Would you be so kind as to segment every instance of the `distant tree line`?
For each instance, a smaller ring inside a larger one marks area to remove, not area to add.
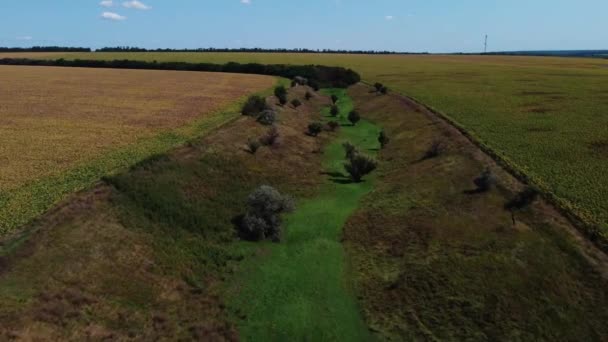
[[[515,51],[499,52],[477,53],[455,53],[455,55],[479,55],[502,56],[527,56],[550,57],[574,57],[597,58],[608,58],[608,50],[564,50],[562,51],[558,50],[553,51]]]
[[[92,52],[91,48],[77,47],[72,47],[50,46],[36,46],[27,48],[13,47],[0,47],[0,52]]]
[[[106,47],[96,50],[96,52],[169,52],[167,53],[176,52],[236,52],[259,53],[318,53],[341,54],[428,54],[427,52],[419,53],[399,52],[382,50],[384,51],[368,50],[345,50],[323,49],[309,49],[301,48],[291,49],[281,48],[275,49],[253,48],[238,48],[234,49],[224,48],[208,48],[186,49],[148,49],[128,46],[126,47]]]
[[[297,76],[306,78],[316,86],[325,87],[347,87],[361,81],[360,75],[353,70],[340,67],[332,67],[317,65],[294,65],[276,64],[268,65],[255,63],[243,64],[232,62],[224,64],[200,63],[172,62],[152,62],[129,60],[67,60],[63,59],[51,60],[42,60],[19,58],[5,58],[0,60],[0,65],[56,66],[65,67],[107,68],[124,69],[138,69],[163,70],[219,72],[268,75],[284,77],[292,80]]]

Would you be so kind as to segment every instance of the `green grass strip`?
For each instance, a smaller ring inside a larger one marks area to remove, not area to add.
[[[245,273],[236,279],[235,293],[228,296],[231,306],[239,309],[246,317],[239,325],[240,336],[247,341],[335,341],[359,341],[370,340],[371,336],[361,316],[359,308],[346,277],[345,255],[340,239],[342,229],[347,219],[357,208],[362,197],[373,189],[373,177],[368,176],[363,183],[345,183],[328,176],[328,180],[322,185],[318,195],[298,203],[297,210],[286,219],[286,238],[279,244],[266,243],[262,244],[243,243],[245,250],[263,251],[262,256],[250,259],[241,265]],[[378,146],[377,137],[380,128],[365,120],[354,127],[341,118],[342,127],[338,138],[325,149],[324,169],[329,173],[342,173],[344,160],[343,142],[349,141],[368,153],[373,155]],[[335,94],[340,97],[339,104],[344,118],[354,105],[344,90],[325,90],[325,94]],[[326,120],[330,119],[327,109],[324,114]],[[318,175],[305,175],[311,178]]]
[[[126,147],[109,152],[94,160],[66,171],[60,175],[41,179],[9,192],[0,194],[0,236],[5,235],[26,224],[43,213],[70,194],[84,189],[90,186],[105,175],[110,175],[125,169],[153,155],[164,153],[193,139],[204,135],[239,117],[240,110],[247,97],[242,97],[226,107],[212,114],[194,121],[187,125],[149,138],[141,139],[137,142]],[[277,79],[277,84],[288,85],[288,79]],[[268,89],[259,94],[267,97],[272,93],[272,89]]]

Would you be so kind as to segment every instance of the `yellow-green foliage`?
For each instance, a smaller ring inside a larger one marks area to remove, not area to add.
[[[605,174],[608,165],[608,60],[592,59],[534,57],[470,56],[382,56],[360,55],[308,54],[186,53],[72,54],[69,58],[136,59],[167,61],[210,62],[223,63],[228,61],[247,62],[339,65],[352,68],[360,73],[365,81],[383,83],[396,91],[409,95],[446,114],[460,124],[499,154],[504,155],[520,169],[545,184],[551,192],[570,203],[577,212],[599,222],[608,230],[608,178]]]

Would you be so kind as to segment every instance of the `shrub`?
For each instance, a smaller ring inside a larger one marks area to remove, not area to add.
[[[287,91],[285,87],[283,86],[279,86],[275,88],[274,93],[274,94],[278,99],[281,105],[285,105],[287,102]]]
[[[379,135],[378,138],[378,140],[381,146],[381,148],[384,148],[390,141],[390,139],[386,134],[384,130],[382,130]]]
[[[239,229],[242,237],[249,240],[258,241],[269,238],[276,242],[280,241],[282,228],[281,225],[282,221],[280,215],[284,213],[293,211],[295,206],[292,197],[283,195],[271,186],[263,185],[252,192],[247,199],[247,211],[242,217],[239,223]]]
[[[332,103],[335,104],[336,104],[339,99],[337,95],[333,94],[331,96]]]
[[[308,84],[315,92],[320,90],[320,86],[318,82],[313,80],[309,80],[308,83]]]
[[[348,163],[343,164],[345,169],[349,174],[354,182],[361,182],[362,177],[370,173],[377,168],[377,162],[370,157],[360,153],[355,152],[350,156]]]
[[[380,89],[380,93],[383,95],[386,95],[387,94],[389,89],[387,88],[389,87],[384,86]]]
[[[525,208],[532,204],[537,199],[539,195],[538,191],[531,187],[527,187],[526,189],[519,193],[510,201],[505,205],[505,209],[513,211],[514,210],[520,210]]]
[[[297,84],[298,83],[294,80],[291,81],[291,86],[292,88],[296,86]]]
[[[324,126],[320,123],[318,122],[314,122],[308,125],[308,133],[309,135],[314,137],[318,136],[319,132],[320,134]]]
[[[349,160],[354,156],[354,155],[359,153],[357,149],[354,145],[349,142],[345,142],[343,145],[343,147],[345,151],[345,158]]]
[[[311,99],[313,96],[313,94],[309,91],[308,90],[305,94],[305,98],[307,101]]]
[[[358,112],[353,110],[353,111],[350,112],[348,116],[348,120],[352,123],[353,127],[355,125],[359,122],[361,118]]]
[[[260,142],[264,145],[267,146],[271,146],[275,145],[277,141],[280,136],[279,132],[276,126],[274,126],[269,129],[265,135],[260,138]]]
[[[488,169],[486,169],[482,174],[473,181],[474,183],[477,187],[476,191],[479,192],[486,192],[490,190],[496,183],[496,178],[492,172]]]
[[[383,87],[383,84],[378,82],[377,81],[374,85],[374,87],[376,90],[376,92],[380,92]]]
[[[302,103],[299,99],[294,99],[291,101],[291,105],[296,109],[303,104]]]
[[[247,144],[248,150],[251,154],[256,154],[257,150],[261,147],[261,143],[257,140],[253,139],[249,139]]]
[[[276,112],[272,110],[264,110],[257,118],[257,122],[258,122],[264,125],[271,125],[275,123],[277,118],[276,117]]]
[[[424,157],[423,155],[423,159],[429,159],[434,158],[442,154],[445,149],[444,144],[440,141],[434,141],[427,151],[426,151]]]
[[[336,117],[339,113],[339,107],[335,105],[332,105],[331,110],[330,108],[330,112],[331,116]]]
[[[332,132],[335,132],[340,126],[340,124],[336,121],[329,121],[327,124],[328,130]]]
[[[255,116],[267,109],[266,101],[262,98],[259,96],[255,95],[250,97],[249,97],[242,109],[242,114],[245,115],[251,116]]]

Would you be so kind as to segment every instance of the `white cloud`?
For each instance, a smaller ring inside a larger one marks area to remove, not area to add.
[[[134,9],[143,10],[148,10],[152,8],[148,6],[141,2],[137,0],[133,0],[129,1],[123,2],[123,7]]]
[[[99,3],[99,5],[100,5],[104,7],[112,7],[114,5],[113,0],[104,0]]]
[[[20,36],[16,37],[16,40],[24,40],[28,41],[33,39],[33,37],[31,36]]]
[[[101,16],[104,19],[114,21],[123,21],[127,19],[127,17],[123,16],[113,12],[103,12]]]
[[[249,5],[251,4],[251,0],[241,0],[240,2],[243,4]]]
[[[386,15],[388,16],[385,16],[385,20],[390,21],[394,19],[394,16],[390,15]]]

